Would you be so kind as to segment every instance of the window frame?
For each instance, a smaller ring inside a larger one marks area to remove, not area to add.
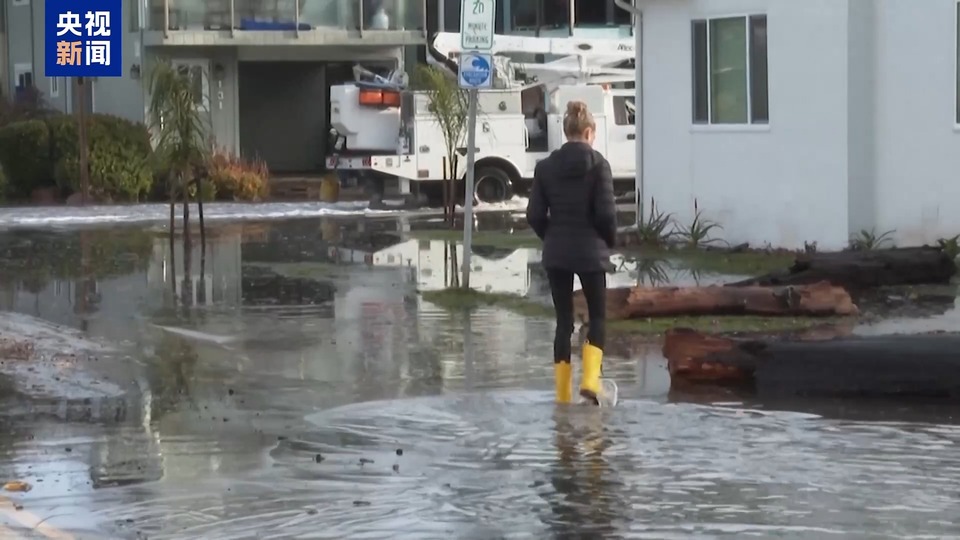
[[[49,97],[56,98],[60,97],[60,82],[59,77],[48,77],[49,91]]]
[[[13,67],[14,68],[13,87],[14,91],[20,87],[20,77],[25,76],[28,72],[30,75],[30,86],[36,87],[36,81],[34,77],[34,67],[32,63],[26,62],[19,63],[15,63]]]
[[[752,55],[754,40],[750,22],[755,18],[764,18],[767,31],[769,33],[769,16],[767,12],[753,11],[700,16],[691,18],[690,25],[691,98],[690,103],[691,109],[690,119],[692,131],[769,131],[771,122],[770,118],[769,77],[769,44],[765,43],[767,102],[767,120],[754,121],[754,99]],[[713,123],[712,65],[713,53],[711,43],[711,23],[716,20],[742,19],[745,36],[745,63],[746,83],[745,87],[747,109],[745,123]],[[697,85],[696,52],[695,45],[696,33],[695,26],[698,22],[705,25],[706,54],[705,58],[706,66],[705,73],[698,74],[705,77],[705,84],[707,108],[705,121],[696,120]]]
[[[614,28],[630,28],[631,34],[634,30],[634,17],[629,14],[629,22],[617,23],[618,15],[622,17],[624,12],[615,5],[615,0],[566,0],[566,16],[563,24],[550,25],[545,22],[545,0],[513,0],[513,4],[533,5],[534,20],[532,24],[516,24],[516,11],[515,6],[511,6],[510,31],[534,32],[537,36],[543,31],[552,31],[560,29],[567,29],[572,37],[574,29],[585,28],[593,29]],[[605,23],[581,23],[576,19],[577,2],[601,3],[605,4]]]

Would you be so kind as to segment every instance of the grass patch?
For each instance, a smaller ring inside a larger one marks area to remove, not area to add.
[[[713,250],[691,249],[656,250],[643,249],[637,250],[626,249],[618,251],[628,258],[633,257],[669,261],[684,269],[718,274],[741,275],[758,275],[789,267],[793,264],[796,254],[788,252],[775,252],[749,251],[734,253]],[[532,231],[525,230],[517,232],[493,231],[475,231],[473,237],[473,245],[508,249],[527,248],[539,248],[542,244]],[[437,229],[410,231],[408,237],[421,240],[436,240],[450,242],[462,242],[463,236],[462,230]]]
[[[667,317],[608,322],[609,331],[620,334],[659,335],[672,328],[679,327],[686,327],[705,332],[718,333],[758,333],[802,330],[842,322],[842,318],[765,317],[753,316],[703,316],[701,317]],[[555,316],[552,307],[540,304],[516,295],[450,288],[436,291],[429,291],[421,293],[424,299],[440,307],[453,311],[470,310],[483,307],[497,307],[515,312],[526,316],[551,319]]]
[[[673,261],[676,265],[689,270],[719,274],[754,276],[790,267],[793,263],[796,255],[788,252],[742,252],[734,253],[719,251],[710,251],[695,249],[641,251],[635,255],[641,257]],[[624,256],[629,256],[630,252],[626,251]]]
[[[532,231],[525,230],[512,233],[505,231],[474,231],[472,245],[512,249],[541,247],[541,242]],[[449,242],[463,242],[463,230],[437,229],[422,229],[408,232],[408,236],[413,239],[424,240],[435,240]]]
[[[447,310],[455,311],[470,310],[483,307],[498,307],[512,311],[522,315],[534,317],[545,317],[552,318],[554,314],[551,306],[546,306],[517,295],[501,293],[492,293],[460,288],[448,288],[435,291],[427,291],[422,293],[423,299]]]
[[[282,277],[298,279],[317,279],[315,280],[328,279],[351,271],[341,266],[329,263],[315,262],[277,263],[245,262],[244,266],[259,268],[273,272]]]
[[[707,333],[762,333],[796,331],[844,322],[842,318],[785,317],[737,316],[695,316],[691,317],[668,317],[615,321],[607,322],[611,332],[644,335],[660,335],[672,328],[684,327]]]

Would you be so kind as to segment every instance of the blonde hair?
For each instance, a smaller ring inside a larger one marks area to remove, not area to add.
[[[583,101],[571,101],[567,103],[567,110],[564,116],[563,123],[564,134],[569,138],[573,138],[582,137],[587,129],[596,129],[596,124],[592,115]]]

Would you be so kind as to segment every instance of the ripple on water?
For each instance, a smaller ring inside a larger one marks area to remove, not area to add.
[[[960,459],[953,447],[960,438],[960,430],[934,425],[839,422],[808,414],[629,400],[611,411],[572,407],[558,411],[543,392],[497,392],[360,403],[320,412],[307,418],[321,430],[316,443],[326,448],[323,479],[352,486],[353,495],[364,499],[363,520],[355,512],[324,506],[319,513],[338,535],[394,530],[400,515],[418,520],[422,531],[480,524],[493,527],[501,534],[523,531],[535,536],[559,530],[666,537],[707,534],[746,534],[807,537],[841,534],[890,535],[901,538],[960,531],[960,520],[948,516],[957,503],[954,486],[960,479]],[[292,459],[279,450],[274,457],[279,461]],[[360,457],[374,461],[359,465]]]

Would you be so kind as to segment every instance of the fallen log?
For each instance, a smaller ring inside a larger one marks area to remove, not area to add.
[[[797,256],[794,263],[790,268],[734,283],[728,283],[728,287],[804,285],[824,281],[852,292],[885,286],[948,283],[958,270],[956,262],[940,247],[918,247],[802,254]]]
[[[659,360],[662,355],[660,339],[652,337],[646,334],[637,334],[626,332],[607,332],[604,350],[608,356],[638,359],[645,358],[655,358]],[[736,332],[737,336],[743,338],[766,338],[774,335],[779,338],[801,340],[821,340],[852,335],[859,319],[846,319],[841,321],[825,321],[820,325],[792,330],[770,331]],[[588,333],[588,327],[584,326],[580,328],[579,345],[586,340]]]
[[[852,316],[858,314],[858,310],[847,291],[824,282],[809,285],[780,287],[749,286],[739,287],[710,286],[706,287],[632,287],[607,289],[606,310],[608,320],[619,320],[654,317],[719,315],[804,316]],[[574,297],[575,314],[584,323],[590,322],[583,292],[578,290]]]
[[[762,396],[905,397],[960,400],[960,333],[853,337],[803,341],[786,341],[771,339],[740,339],[702,334],[690,329],[678,328],[667,332],[662,351],[667,361],[672,385],[713,385],[746,389]]]

